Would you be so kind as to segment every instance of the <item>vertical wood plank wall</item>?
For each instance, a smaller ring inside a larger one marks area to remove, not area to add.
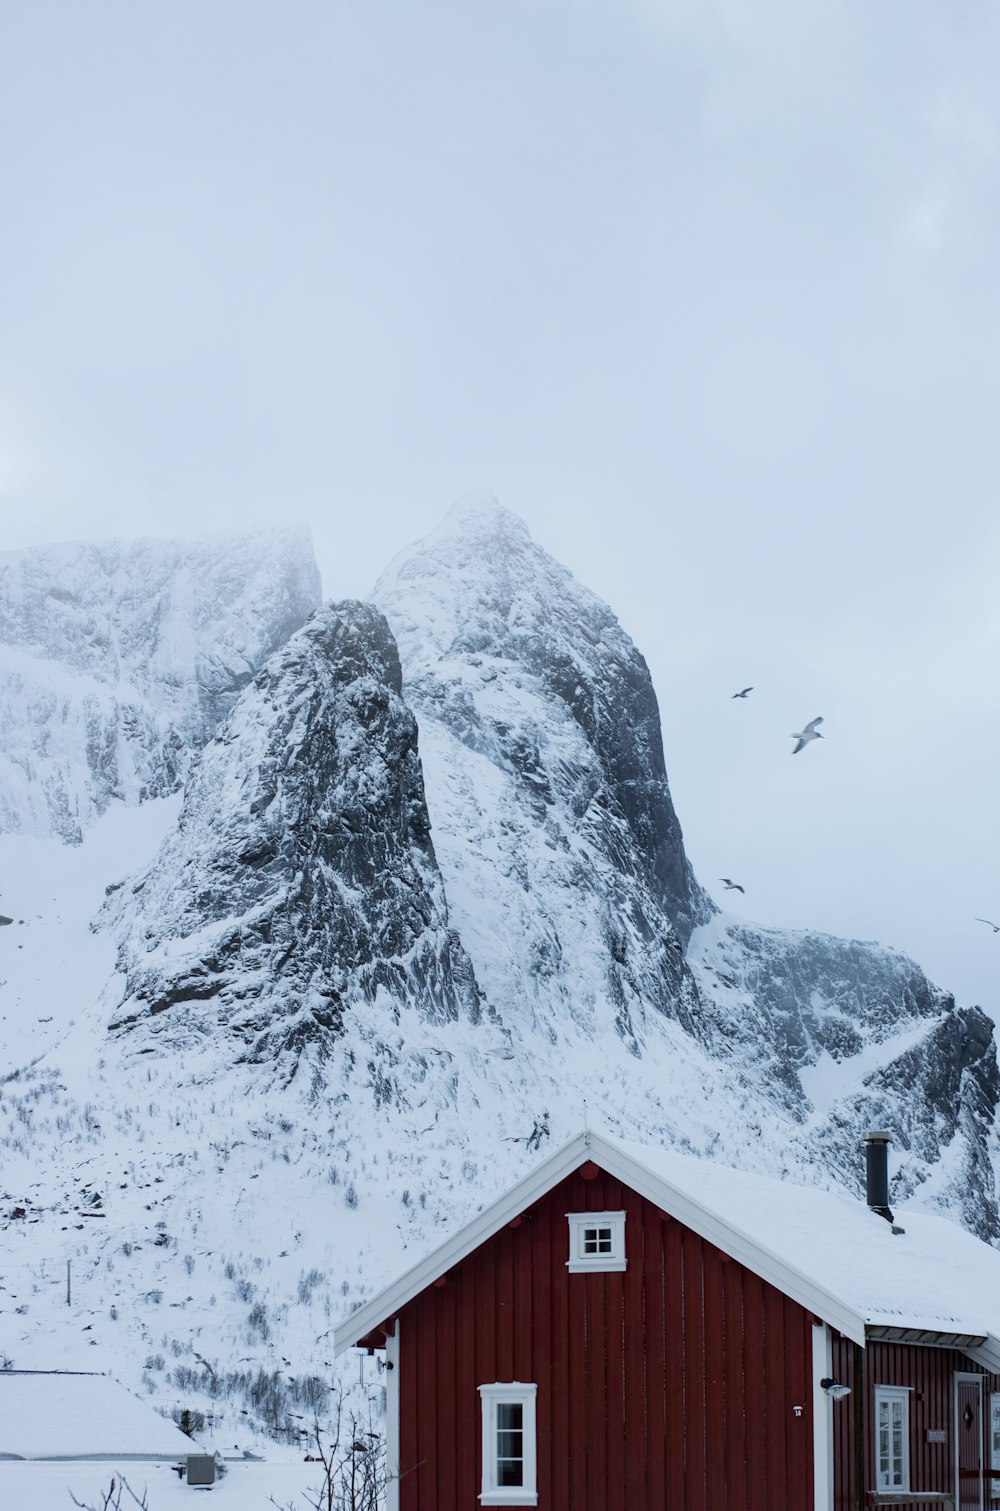
[[[602,1171],[594,1179],[571,1176],[405,1308],[401,1317],[400,1511],[477,1511],[481,1482],[480,1384],[503,1380],[537,1383],[538,1511],[812,1511],[811,1315]],[[626,1214],[626,1272],[568,1273],[567,1211],[624,1210]]]
[[[876,1385],[910,1387],[910,1488],[952,1493],[955,1489],[954,1376],[956,1372],[977,1373],[977,1366],[957,1350],[872,1342],[864,1350],[864,1418],[866,1429],[863,1496],[857,1498],[854,1439],[857,1393],[833,1407],[836,1511],[852,1511],[869,1504],[866,1493],[875,1487],[874,1394]],[[857,1350],[850,1341],[835,1336],[833,1354],[833,1378],[854,1385]],[[1000,1389],[1000,1377],[983,1374],[983,1465],[989,1466],[989,1393]],[[946,1431],[946,1443],[928,1443],[928,1430]],[[990,1477],[987,1472],[984,1503],[988,1507],[1000,1506],[1000,1500],[989,1498]]]

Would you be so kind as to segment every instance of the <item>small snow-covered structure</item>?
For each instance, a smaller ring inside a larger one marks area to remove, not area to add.
[[[0,1460],[61,1461],[169,1461],[187,1457],[199,1445],[108,1375],[88,1372],[0,1370]]]
[[[663,1505],[681,1511],[860,1511],[886,1504],[977,1511],[1000,1503],[1000,1252],[945,1219],[906,1210],[892,1220],[886,1185],[866,1204],[846,1194],[770,1179],[677,1153],[584,1132],[541,1163],[500,1199],[335,1330],[335,1348],[386,1349],[391,1511],[458,1511],[469,1505],[619,1511]],[[868,1134],[870,1176],[883,1156],[888,1134]]]

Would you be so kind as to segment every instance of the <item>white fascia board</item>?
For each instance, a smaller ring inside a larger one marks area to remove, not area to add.
[[[402,1307],[589,1159],[613,1176],[829,1324],[863,1348],[865,1344],[865,1318],[772,1252],[737,1230],[594,1133],[580,1133],[447,1241],[344,1321],[334,1332],[334,1355],[345,1351],[383,1322],[395,1316]]]
[[[590,1134],[590,1157],[604,1169],[753,1272],[863,1348],[865,1344],[865,1319],[843,1300],[829,1292],[775,1254],[707,1210],[597,1135]]]
[[[554,1153],[444,1244],[440,1246],[344,1321],[334,1330],[334,1351],[336,1355],[353,1346],[379,1324],[394,1317],[405,1305],[435,1280],[452,1268],[592,1156],[586,1135],[580,1134]]]
[[[979,1346],[968,1347],[961,1350],[965,1355],[994,1374],[1000,1373],[1000,1339],[993,1335],[987,1335],[985,1342]]]

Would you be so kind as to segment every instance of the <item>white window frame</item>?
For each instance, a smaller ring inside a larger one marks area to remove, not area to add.
[[[876,1491],[881,1492],[893,1492],[909,1493],[910,1488],[910,1427],[909,1412],[910,1388],[903,1387],[876,1385],[874,1393],[874,1409],[875,1421],[874,1446]],[[889,1408],[889,1431],[892,1432],[892,1407],[899,1407],[901,1419],[901,1482],[897,1483],[892,1480],[892,1456],[890,1439],[889,1468],[888,1473],[883,1473],[880,1437],[880,1417],[883,1404]]]
[[[990,1468],[992,1476],[989,1494],[991,1500],[1000,1497],[1000,1429],[1000,1392],[991,1392],[989,1396],[990,1424]]]
[[[479,1499],[483,1506],[537,1506],[536,1400],[537,1384],[514,1381],[479,1385],[482,1410],[482,1489]],[[523,1483],[519,1486],[497,1486],[497,1407],[503,1404],[519,1404],[522,1408],[522,1447]]]
[[[622,1211],[567,1213],[569,1240],[569,1256],[566,1264],[570,1272],[593,1271],[624,1271],[627,1267],[625,1248],[625,1225],[626,1213]],[[594,1228],[606,1228],[610,1230],[610,1251],[602,1253],[587,1253],[585,1249],[585,1231]]]

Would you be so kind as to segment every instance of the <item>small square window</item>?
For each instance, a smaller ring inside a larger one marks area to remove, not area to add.
[[[625,1212],[568,1213],[567,1217],[569,1233],[569,1254],[567,1265],[570,1271],[596,1270],[621,1271],[626,1268],[625,1245]]]
[[[610,1226],[602,1226],[598,1227],[583,1227],[583,1248],[585,1255],[598,1254],[610,1254],[612,1250],[612,1230]]]

